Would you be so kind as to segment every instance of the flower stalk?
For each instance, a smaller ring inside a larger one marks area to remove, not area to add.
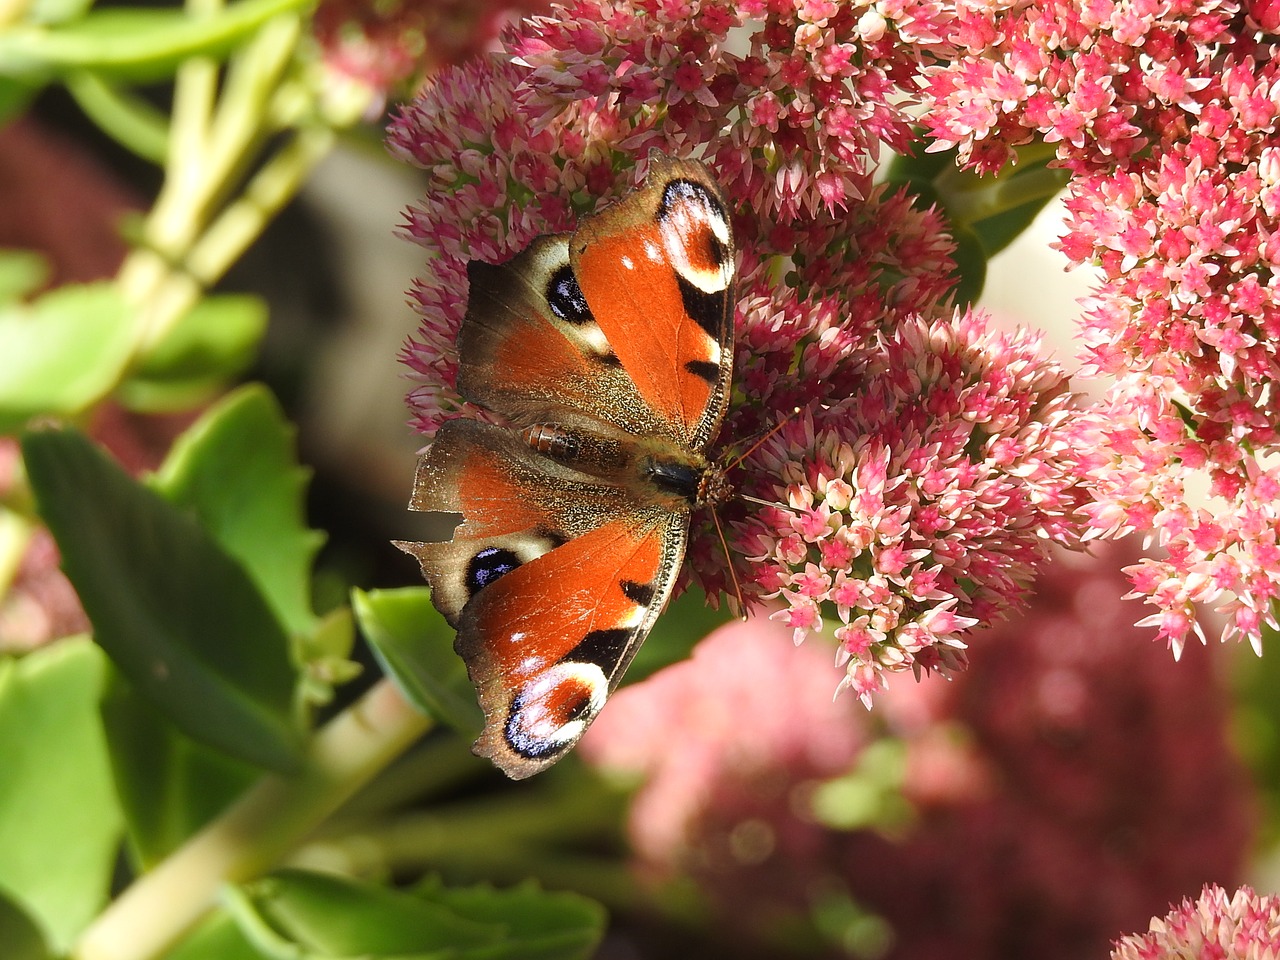
[[[385,678],[313,736],[300,771],[292,776],[268,774],[225,811],[161,863],[141,877],[86,929],[70,953],[71,960],[149,960],[161,956],[191,930],[215,905],[220,887],[253,879],[279,862],[362,786],[432,727],[432,720],[407,703],[391,681]]]

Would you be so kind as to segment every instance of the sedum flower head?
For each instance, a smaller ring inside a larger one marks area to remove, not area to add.
[[[1196,902],[1186,898],[1165,917],[1152,919],[1148,934],[1126,936],[1117,942],[1111,954],[1112,960],[1259,960],[1275,960],[1280,957],[1280,896],[1259,895],[1246,885],[1230,895],[1218,885],[1206,884]]]
[[[1131,567],[1132,592],[1157,608],[1145,621],[1179,653],[1188,636],[1206,637],[1197,622],[1210,609],[1226,618],[1222,638],[1245,637],[1259,650],[1263,631],[1276,626],[1273,610],[1280,574],[1277,456],[1280,452],[1280,178],[1280,46],[1275,35],[1275,4],[1204,0],[1110,0],[1080,3],[1012,3],[995,15],[996,30],[978,39],[959,60],[930,71],[929,92],[938,104],[926,121],[937,146],[954,146],[979,169],[996,170],[1035,136],[1056,146],[1057,162],[1073,173],[1066,200],[1069,216],[1060,246],[1073,263],[1094,263],[1102,274],[1084,315],[1085,374],[1113,380],[1102,406],[1078,423],[1078,447],[1089,452],[1084,471],[1094,502],[1087,513],[1093,537],[1142,531],[1168,554]]]
[[[743,572],[764,596],[785,601],[774,617],[790,627],[797,642],[831,622],[846,671],[843,683],[869,706],[887,671],[959,668],[966,663],[963,636],[974,626],[1000,620],[1018,604],[1051,542],[1070,542],[1076,501],[1067,428],[1074,410],[1062,368],[1043,359],[1038,338],[990,332],[983,316],[972,312],[930,321],[910,315],[862,340],[840,357],[819,359],[831,369],[800,381],[833,386],[838,402],[809,406],[768,441],[752,459],[753,495],[786,505],[758,510],[740,524],[737,541],[750,562]],[[744,338],[753,350],[750,320]]]

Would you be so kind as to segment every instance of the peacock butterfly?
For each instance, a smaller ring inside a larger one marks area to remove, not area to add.
[[[458,394],[505,419],[507,426],[465,417],[445,422],[419,463],[409,508],[463,514],[449,541],[397,544],[419,560],[437,608],[457,631],[455,648],[465,661],[485,714],[485,727],[473,749],[517,780],[550,767],[574,745],[600,711],[671,595],[684,556],[692,509],[722,501],[731,494],[723,471],[705,456],[726,412],[732,365],[735,251],[727,203],[704,165],[654,155],[646,184],[566,234],[541,236],[506,264],[468,263],[470,299],[458,336]]]

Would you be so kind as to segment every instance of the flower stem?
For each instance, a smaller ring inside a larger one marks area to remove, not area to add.
[[[280,861],[365,783],[429,729],[433,722],[405,701],[390,680],[383,680],[313,736],[302,770],[293,776],[267,775],[223,813],[147,874],[142,875],[86,929],[70,954],[71,960],[152,960],[170,949],[213,907],[220,886],[255,878]]]

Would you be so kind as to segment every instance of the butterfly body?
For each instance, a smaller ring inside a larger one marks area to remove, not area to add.
[[[670,596],[684,555],[691,512],[730,495],[724,472],[705,455],[724,415],[731,373],[734,257],[727,207],[715,182],[701,164],[656,158],[647,184],[566,235],[540,237],[505,265],[471,262],[469,308],[460,329],[458,391],[466,399],[502,416],[504,425],[464,417],[444,423],[419,465],[411,508],[463,514],[463,521],[447,542],[399,544],[418,558],[438,608],[457,631],[456,648],[466,662],[487,720],[475,749],[516,779],[531,775],[559,760],[594,719]]]

